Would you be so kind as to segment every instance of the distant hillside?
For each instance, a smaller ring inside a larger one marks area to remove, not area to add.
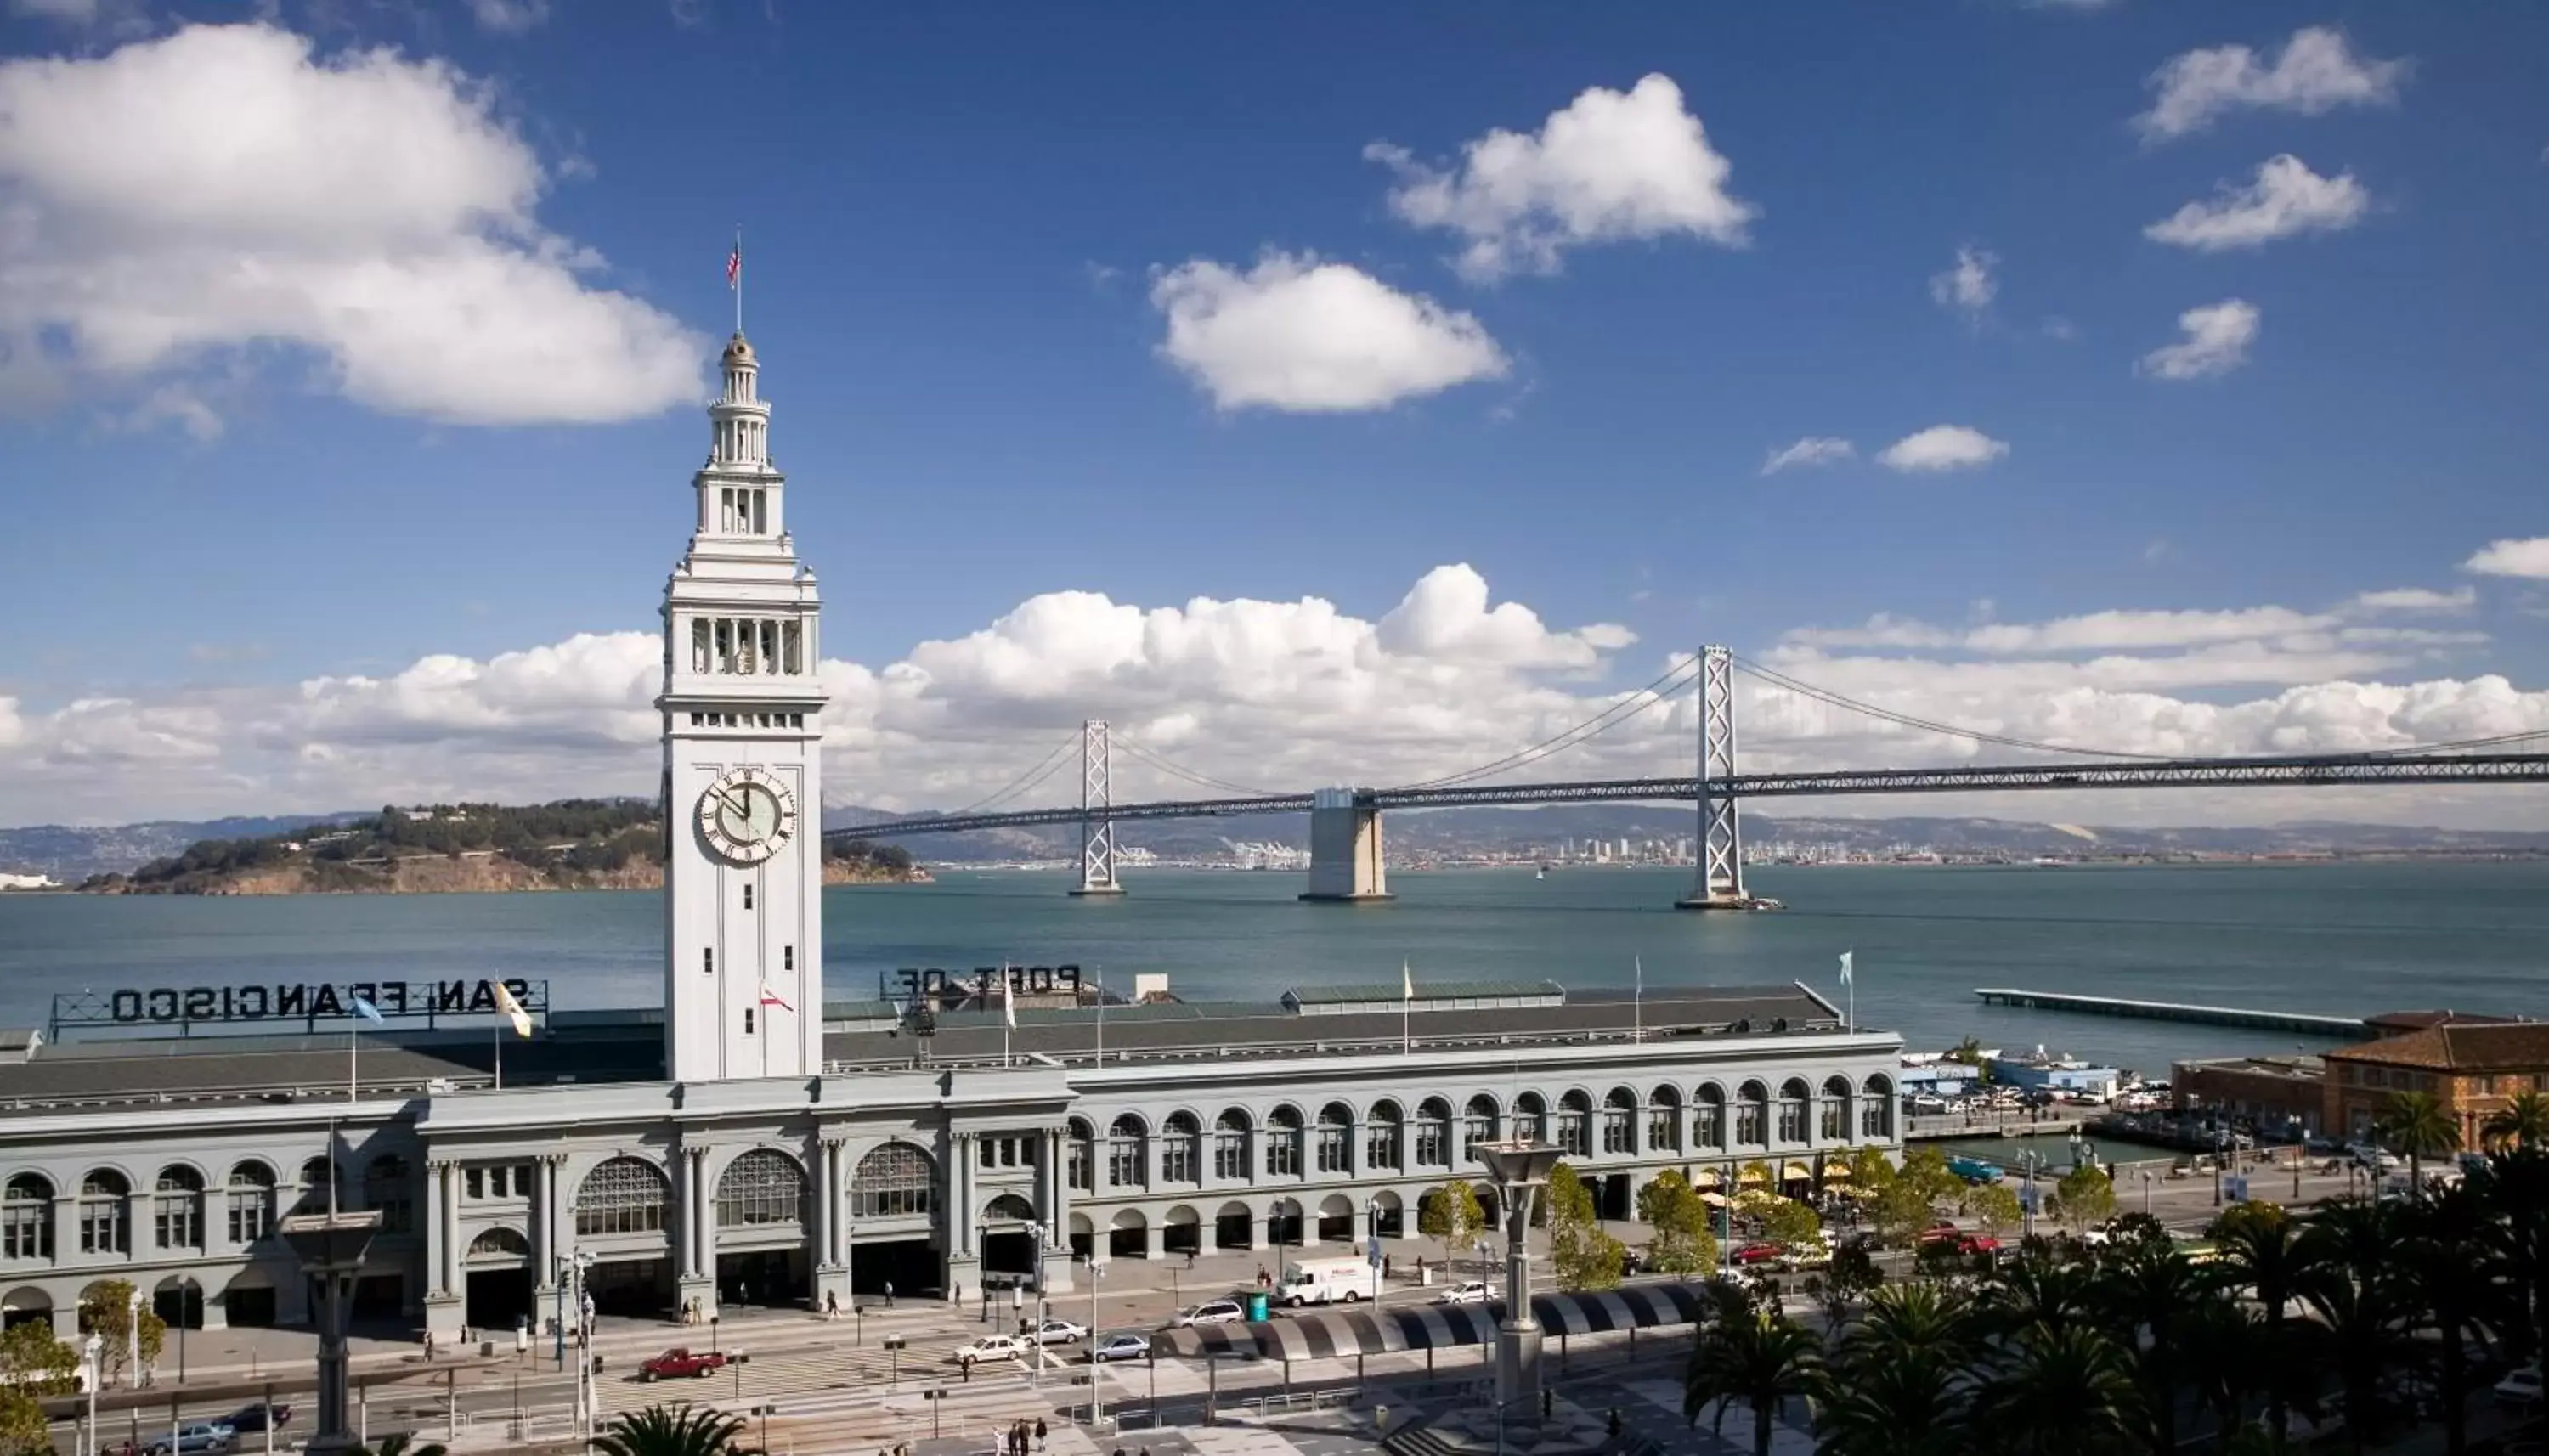
[[[63,883],[75,883],[95,873],[129,871],[152,860],[179,854],[192,844],[209,839],[251,839],[312,828],[333,828],[366,816],[362,810],[301,816],[237,817],[204,821],[159,821],[101,828],[76,828],[54,825],[0,829],[0,872],[42,873]]]

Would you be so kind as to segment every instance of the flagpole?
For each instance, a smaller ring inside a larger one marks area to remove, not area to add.
[[[739,223],[736,228],[735,253],[737,261],[735,276],[735,331],[739,336],[743,330],[743,281],[742,258],[743,232]]]
[[[1633,1042],[1643,1044],[1642,1000],[1643,996],[1643,971],[1642,953],[1635,959],[1635,985],[1633,991]]]
[[[502,1027],[491,1027],[491,1042],[494,1051],[494,1086],[500,1091],[503,1087]]]
[[[1094,967],[1096,983],[1095,1044],[1095,1061],[1098,1066],[1103,1066],[1103,1010],[1104,1006],[1102,972],[1102,965]]]

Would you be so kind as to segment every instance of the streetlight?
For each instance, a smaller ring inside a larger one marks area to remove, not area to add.
[[[1497,1390],[1499,1445],[1504,1411],[1509,1404],[1521,1400],[1528,1413],[1538,1410],[1541,1380],[1542,1328],[1534,1318],[1527,1242],[1532,1203],[1562,1154],[1562,1148],[1531,1138],[1478,1143],[1478,1150],[1498,1184],[1507,1236],[1506,1318],[1500,1322]]]
[[[1089,1423],[1092,1434],[1099,1428],[1100,1407],[1099,1372],[1094,1357],[1098,1317],[1098,1286],[1107,1267],[1106,1261],[1096,1258],[1092,1239],[1091,1256],[1087,1265],[1089,1273],[1089,1320],[1085,1338],[1092,1357],[1089,1364],[1090,1411]],[[1039,1330],[1039,1351],[1043,1333]]]
[[[1373,1306],[1375,1315],[1380,1312],[1385,1294],[1385,1279],[1382,1272],[1382,1258],[1378,1221],[1379,1209],[1376,1196],[1367,1198],[1368,1233],[1367,1258],[1373,1275]]]
[[[2148,1169],[2141,1169],[2138,1174],[2141,1183],[2143,1196],[2143,1206],[2142,1211],[2147,1218],[2150,1214],[2150,1209],[2153,1175]]]
[[[187,1376],[187,1332],[191,1324],[201,1319],[201,1295],[199,1282],[192,1275],[180,1275],[177,1280],[179,1317],[177,1323],[178,1383],[182,1388]]]
[[[382,1222],[380,1210],[290,1216],[279,1222],[278,1230],[305,1270],[315,1276],[323,1294],[320,1322],[316,1430],[304,1449],[316,1456],[336,1456],[354,1446],[356,1440],[346,1427],[348,1355],[345,1330],[353,1280]]]
[[[98,1389],[102,1379],[102,1337],[91,1332],[83,1340],[81,1349],[86,1371],[87,1396],[85,1429],[85,1450],[92,1456],[98,1451],[96,1429],[96,1402]]]
[[[2302,1120],[2298,1114],[2290,1114],[2287,1119],[2292,1144],[2294,1184],[2293,1199],[2296,1206],[2301,1202],[2303,1195],[2302,1180],[2306,1149],[2306,1142],[2302,1126]]]
[[[2228,1132],[2217,1125],[2214,1139],[2215,1144],[2213,1206],[2218,1208],[2223,1205],[2223,1172],[2222,1163],[2228,1143]]]
[[[2022,1240],[2033,1237],[2034,1226],[2033,1222],[2038,1200],[2037,1196],[2036,1171],[2043,1159],[2040,1153],[2030,1147],[2021,1151],[2020,1158],[2024,1172],[2024,1192],[2022,1198]]]

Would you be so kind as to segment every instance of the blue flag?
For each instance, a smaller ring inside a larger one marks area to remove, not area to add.
[[[351,1009],[358,1016],[371,1022],[385,1024],[385,1018],[371,1001],[359,996],[351,997]]]

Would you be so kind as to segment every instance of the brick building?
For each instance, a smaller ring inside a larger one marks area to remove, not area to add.
[[[2460,1126],[2464,1147],[2478,1148],[2485,1122],[2520,1092],[2549,1091],[2549,1022],[2483,1022],[2455,1019],[2402,1035],[2324,1052],[2322,1126],[2332,1135],[2355,1138],[2368,1137],[2372,1121],[2392,1094],[2406,1090],[2434,1094]]]

